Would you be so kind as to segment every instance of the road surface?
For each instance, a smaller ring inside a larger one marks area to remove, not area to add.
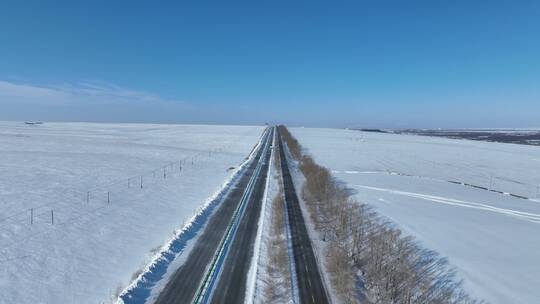
[[[300,303],[329,303],[311,243],[291,176],[281,139],[276,128],[269,128],[263,138],[254,158],[247,166],[238,182],[227,194],[201,234],[183,265],[176,271],[156,301],[157,304],[189,303],[213,303],[217,304],[234,303],[244,303],[245,299],[248,273],[253,255],[254,241],[256,236],[271,155],[271,143],[275,132],[277,137],[282,169],[286,206],[290,228]]]
[[[253,254],[253,249],[261,207],[271,151],[271,143],[273,136],[274,128],[269,128],[263,136],[263,140],[253,159],[247,166],[236,185],[230,189],[218,208],[209,220],[206,227],[197,240],[186,260],[174,274],[158,297],[156,304],[191,303],[200,295],[202,282],[208,279],[209,269],[214,262],[222,245],[229,227],[233,224],[235,211],[238,209],[243,197],[246,203],[231,241],[225,256],[224,262],[217,272],[217,280],[211,291],[211,303],[244,303],[247,275]]]
[[[298,294],[300,299],[300,303],[329,303],[325,288],[318,267],[301,209],[292,178],[289,169],[281,137],[278,132],[279,149],[286,205],[291,235],[296,274],[298,286]]]

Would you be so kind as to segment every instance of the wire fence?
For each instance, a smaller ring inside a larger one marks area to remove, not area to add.
[[[436,162],[430,161],[432,168],[433,176],[437,176],[440,178],[445,178],[451,182],[456,182],[462,185],[479,189],[486,190],[502,194],[507,194],[522,198],[536,199],[540,199],[540,184],[535,184],[516,178],[511,178],[495,172],[489,171],[483,171],[477,168],[473,168],[463,165],[454,164],[452,168],[449,164],[443,164]]]
[[[139,173],[111,180],[85,188],[65,188],[54,192],[54,188],[46,189],[33,189],[24,195],[19,195],[14,202],[5,196],[0,198],[0,205],[10,207],[10,213],[0,211],[0,280],[10,280],[18,272],[17,279],[25,280],[31,277],[32,292],[25,293],[31,301],[50,299],[66,303],[75,303],[84,298],[108,299],[104,302],[111,302],[116,299],[122,289],[121,283],[113,283],[103,295],[102,285],[89,285],[89,278],[95,275],[87,264],[76,262],[80,260],[96,259],[96,264],[105,266],[103,259],[109,259],[106,252],[124,250],[121,244],[116,243],[116,237],[138,238],[139,233],[155,226],[156,219],[149,220],[148,216],[163,214],[169,210],[174,210],[180,214],[179,218],[172,213],[163,218],[169,221],[184,223],[201,208],[199,204],[182,206],[183,195],[192,196],[188,201],[193,201],[193,191],[187,190],[193,188],[211,172],[215,172],[212,166],[223,163],[223,159],[230,159],[230,155],[238,156],[238,139],[233,139],[205,150],[195,150],[181,158]],[[127,230],[144,223],[129,235],[115,230]],[[247,131],[239,137],[251,136],[252,131]],[[74,246],[76,242],[92,243],[81,246]],[[106,236],[100,235],[102,231],[113,231]],[[130,225],[121,222],[129,217]],[[58,282],[62,282],[62,289],[58,291]],[[159,212],[147,212],[154,209],[163,210]],[[206,173],[202,174],[195,172],[201,170]]]
[[[495,164],[480,161],[475,163],[475,159],[467,161],[466,157],[463,162],[454,156],[446,158],[417,153],[400,149],[391,149],[374,157],[372,150],[364,151],[361,143],[351,148],[351,152],[358,157],[366,158],[365,172],[376,172],[400,175],[437,180],[490,191],[496,193],[513,196],[519,198],[526,198],[540,203],[540,166],[531,162],[531,167],[536,165],[539,169],[525,174],[518,169],[507,166],[500,167]]]
[[[432,160],[414,154],[413,160],[411,163],[415,165],[415,169],[411,169],[408,164],[404,165],[408,160],[403,160],[403,156],[401,153],[399,158],[394,159],[379,157],[376,161],[386,172],[390,173],[415,177],[427,178],[444,181],[484,190],[488,190],[496,193],[510,195],[520,198],[525,198],[540,201],[540,183],[533,183],[522,180],[518,177],[512,178],[503,174],[481,169],[477,167],[472,167],[465,164],[440,162]]]
[[[39,200],[42,202],[9,214],[0,214],[0,263],[4,263],[18,258],[4,255],[10,248],[49,231],[56,231],[59,227],[72,224],[83,218],[102,211],[112,205],[126,207],[130,198],[136,199],[137,193],[173,181],[190,170],[196,170],[199,164],[206,160],[212,159],[215,155],[228,152],[234,141],[229,141],[219,147],[202,151],[186,156],[179,160],[168,162],[161,166],[144,171],[139,174],[113,180],[84,190],[78,189],[62,189],[62,193],[53,194],[39,193]],[[29,257],[25,254],[24,259]],[[9,239],[9,243],[4,242]]]

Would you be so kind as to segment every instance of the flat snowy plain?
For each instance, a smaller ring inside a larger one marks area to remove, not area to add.
[[[259,139],[264,127],[185,125],[102,124],[76,123],[46,123],[42,125],[28,125],[18,122],[0,122],[0,303],[107,303],[115,301],[116,297],[152,259],[156,254],[173,236],[221,186],[233,174],[231,168],[240,165]],[[32,207],[34,216],[31,225],[31,211]]]
[[[334,175],[350,187],[359,201],[372,205],[384,216],[396,223],[406,233],[415,236],[424,247],[435,250],[449,259],[450,264],[456,268],[458,277],[464,280],[464,287],[473,297],[495,303],[540,303],[540,201],[537,187],[540,183],[540,147],[417,136],[363,132],[350,130],[291,128],[291,132],[314,157],[316,161],[332,170]],[[465,183],[531,198],[527,200],[508,195],[454,183],[448,181]]]

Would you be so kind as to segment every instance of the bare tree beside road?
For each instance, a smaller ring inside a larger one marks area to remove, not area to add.
[[[447,261],[435,252],[422,248],[412,237],[404,235],[395,225],[379,215],[367,205],[360,203],[350,196],[348,189],[335,180],[328,169],[318,165],[311,156],[304,154],[300,145],[284,126],[280,126],[280,131],[292,156],[298,163],[299,168],[305,177],[302,194],[315,229],[325,244],[326,268],[330,275],[333,289],[342,303],[402,303],[406,304],[419,303],[477,303],[462,290],[461,283],[456,280],[454,270],[448,265]]]

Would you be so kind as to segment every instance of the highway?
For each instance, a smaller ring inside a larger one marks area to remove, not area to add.
[[[231,187],[201,233],[183,264],[175,272],[158,297],[156,304],[191,303],[213,303],[217,304],[234,303],[245,303],[248,272],[252,261],[256,236],[261,212],[262,200],[264,195],[272,148],[272,141],[275,132],[281,158],[281,165],[286,206],[291,237],[298,289],[297,294],[301,303],[329,303],[300,206],[289,169],[283,144],[277,128],[273,127],[266,130],[254,157],[246,166],[236,184]]]
[[[236,184],[232,187],[224,198],[219,207],[211,217],[185,261],[173,275],[157,299],[156,304],[189,303],[243,303],[245,294],[247,274],[253,254],[253,249],[261,207],[261,202],[265,187],[271,152],[271,143],[275,128],[267,128],[255,156],[247,166]]]
[[[244,303],[246,290],[247,277],[254,251],[254,244],[261,212],[262,200],[264,196],[267,174],[271,158],[271,149],[267,149],[262,157],[262,164],[261,171],[257,176],[254,183],[254,187],[247,204],[244,215],[237,230],[236,235],[226,258],[221,272],[219,276],[219,280],[213,293],[211,303]],[[275,128],[273,128],[269,138],[272,139]],[[272,144],[270,140],[269,146]]]
[[[323,304],[329,302],[319,270],[305,222],[302,213],[298,198],[290,172],[281,136],[278,131],[278,141],[285,198],[291,235],[298,289],[298,294],[300,299],[300,303],[319,303]]]

